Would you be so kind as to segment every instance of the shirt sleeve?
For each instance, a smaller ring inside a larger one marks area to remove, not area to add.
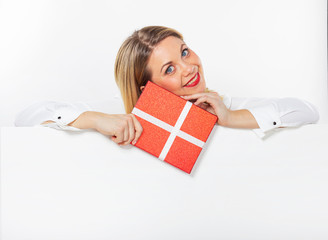
[[[19,113],[16,117],[15,122],[15,126],[20,127],[24,127],[35,126],[40,125],[57,129],[65,130],[80,131],[80,129],[73,127],[67,125],[72,122],[82,114],[83,112],[93,110],[88,104],[80,102],[74,103],[61,102],[49,101],[43,101],[31,105]],[[48,121],[53,121],[53,123],[43,124],[42,123]]]
[[[256,134],[260,137],[264,137],[267,133],[275,129],[283,127],[297,127],[306,124],[316,123],[319,119],[319,114],[315,106],[307,101],[295,98],[270,98],[266,99],[258,98],[237,98],[225,97],[224,102],[229,109],[234,110],[245,109],[249,110],[256,120],[259,126],[259,129],[253,129]]]
[[[68,125],[80,116],[83,112],[90,111],[94,111],[106,113],[111,114],[120,114],[124,113],[124,105],[122,100],[119,94],[118,94],[106,100],[102,101],[96,101],[87,103],[79,102],[71,103],[67,102],[47,101],[38,102],[31,105],[17,114],[15,121],[15,126],[20,127],[42,126],[49,127],[61,130],[81,131],[83,130]],[[53,121],[52,123],[42,124],[42,123],[48,121]]]

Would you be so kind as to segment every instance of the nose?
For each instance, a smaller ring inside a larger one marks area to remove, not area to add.
[[[183,77],[184,75],[185,77],[189,75],[194,72],[194,70],[195,66],[191,64],[190,64],[187,62],[183,62],[181,65]]]

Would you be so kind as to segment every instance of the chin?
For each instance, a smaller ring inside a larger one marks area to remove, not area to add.
[[[198,90],[197,88],[197,93],[202,93],[206,91],[206,84],[204,83],[200,83],[199,86]]]
[[[193,90],[188,92],[186,95],[190,95],[200,93],[204,93],[206,89],[206,87],[199,87],[201,88],[193,89]]]

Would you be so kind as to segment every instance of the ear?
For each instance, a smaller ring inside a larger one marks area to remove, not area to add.
[[[144,90],[145,86],[141,86],[140,88],[141,92]]]

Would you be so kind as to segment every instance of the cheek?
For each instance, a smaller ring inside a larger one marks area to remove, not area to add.
[[[153,82],[158,85],[170,91],[174,91],[175,90],[180,89],[181,85],[181,84],[176,78],[172,77],[165,77],[167,78],[158,79],[154,79]]]
[[[181,84],[180,83],[177,79],[172,77],[167,77],[169,78],[164,79],[163,84],[165,87],[166,88],[172,90],[180,87]]]

